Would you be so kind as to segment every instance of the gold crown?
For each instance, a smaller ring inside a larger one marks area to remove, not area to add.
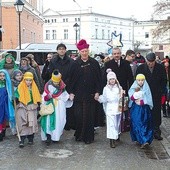
[[[60,73],[58,75],[54,75],[52,72],[52,75],[51,80],[56,83],[59,83],[61,81],[61,77],[62,77]]]
[[[142,80],[140,79],[145,80],[145,75],[141,74],[139,74],[136,76],[136,80]]]
[[[30,72],[26,72],[24,75],[24,79],[33,79],[33,74]]]

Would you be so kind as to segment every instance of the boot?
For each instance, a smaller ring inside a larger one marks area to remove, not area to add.
[[[47,134],[46,133],[47,138],[46,143],[48,147],[51,143],[51,135]]]
[[[115,148],[115,140],[114,139],[110,139],[110,146],[111,148]]]
[[[1,131],[0,136],[0,141],[3,141],[3,133]]]
[[[28,143],[29,145],[33,145],[33,142],[34,134],[30,135],[27,136],[28,140]]]
[[[26,137],[27,136],[21,136],[21,141],[19,143],[19,147],[22,148],[24,147],[24,141]]]
[[[5,137],[6,131],[6,130],[5,128],[2,132],[2,136]]]

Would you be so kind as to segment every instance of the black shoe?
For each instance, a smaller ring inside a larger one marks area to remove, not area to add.
[[[158,140],[164,140],[162,139],[164,138],[159,135],[154,135],[154,138]]]
[[[27,135],[28,141],[28,143],[29,145],[33,145],[34,134],[30,135]]]
[[[75,137],[75,141],[82,141],[82,139],[80,138]]]
[[[22,148],[24,147],[24,144],[21,140],[19,143],[19,147]]]
[[[47,146],[50,146],[51,142],[51,135],[47,134],[46,133],[47,138],[46,143]]]
[[[1,131],[0,136],[0,141],[3,141],[3,133]]]
[[[115,144],[115,140],[114,139],[110,139],[110,146],[111,148],[115,148],[116,147]]]
[[[91,144],[93,142],[88,141],[85,141],[85,144]]]
[[[5,128],[2,132],[2,136],[5,137],[6,133],[6,129]]]

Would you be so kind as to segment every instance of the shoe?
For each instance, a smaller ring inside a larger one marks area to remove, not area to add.
[[[47,134],[46,133],[47,138],[46,143],[47,146],[50,146],[51,142],[51,135]]]
[[[149,143],[147,142],[143,144],[142,144],[140,148],[143,149],[145,149],[149,147]]]
[[[4,138],[6,134],[6,130],[5,128],[2,132],[2,134],[3,138]]]
[[[3,141],[3,133],[1,131],[0,136],[0,141]]]
[[[75,138],[76,141],[82,141],[82,139],[80,138]]]
[[[23,141],[20,141],[19,143],[19,147],[22,148],[24,147],[24,145]]]
[[[115,148],[116,147],[115,144],[115,140],[114,139],[110,139],[110,146],[111,148]]]
[[[19,141],[19,147],[22,148],[24,147],[24,141],[26,137],[27,136],[21,136],[21,141]]]
[[[93,142],[91,141],[85,141],[85,144],[91,144]]]
[[[33,141],[28,141],[29,146],[30,145],[33,145]]]
[[[158,140],[164,140],[162,139],[164,138],[159,135],[154,135],[154,138]]]

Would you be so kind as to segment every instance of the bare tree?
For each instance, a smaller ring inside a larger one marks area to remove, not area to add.
[[[161,16],[162,16],[167,12],[169,11],[170,14],[170,0],[161,0],[158,2],[157,0],[157,2],[154,6],[154,15]],[[154,37],[159,37],[170,29],[170,17],[166,17],[168,18],[164,20],[160,20],[158,21],[159,23],[157,27],[153,32],[153,37],[156,38]]]
[[[136,52],[139,48],[143,43],[143,42],[136,40],[134,43],[134,49]]]

